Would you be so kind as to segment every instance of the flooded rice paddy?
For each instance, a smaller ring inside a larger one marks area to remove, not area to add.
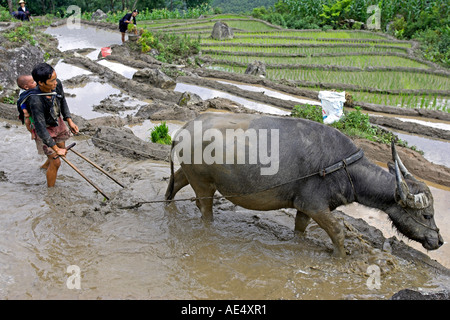
[[[0,173],[0,223],[3,235],[0,240],[0,299],[381,299],[388,298],[403,288],[437,290],[450,287],[450,278],[432,274],[424,267],[369,245],[346,218],[340,218],[347,226],[346,248],[350,253],[346,260],[331,257],[331,243],[327,235],[315,223],[311,223],[304,237],[294,233],[294,210],[281,210],[268,212],[250,211],[219,200],[214,204],[215,220],[211,225],[204,224],[194,203],[189,201],[168,204],[152,203],[133,209],[120,208],[141,201],[162,200],[170,171],[167,163],[155,161],[136,161],[103,151],[94,146],[87,135],[71,138],[77,143],[76,150],[100,165],[125,184],[123,189],[70,152],[67,157],[110,196],[111,201],[106,201],[70,167],[63,163],[55,188],[46,189],[45,172],[38,168],[44,162],[24,126],[17,123],[0,121],[0,151],[3,155]],[[89,83],[89,90],[81,86],[65,87],[72,96],[67,99],[72,112],[87,119],[108,115],[94,110],[94,106],[109,96],[123,94],[118,87],[93,81]],[[427,253],[419,245],[403,240],[449,268],[450,210],[450,189],[436,186],[431,188],[435,200],[436,221],[447,243],[439,250]],[[120,42],[120,33],[85,27],[75,38],[58,27],[46,31],[58,36],[61,48],[67,49],[67,43],[73,43],[72,48],[94,47],[90,41],[105,40],[102,46]],[[393,236],[400,237],[391,227],[384,213],[357,205],[338,208],[356,218],[361,218],[381,230],[386,238]],[[59,78],[67,79],[87,71],[61,62],[56,67]],[[147,120],[129,127],[142,140],[148,139],[150,129],[158,123]],[[69,289],[67,268],[73,265],[79,266],[81,278],[80,289]],[[381,269],[380,288],[374,289],[368,285],[368,268],[373,264]],[[195,92],[205,99],[220,94],[178,83],[175,90]],[[239,103],[268,113],[283,114],[281,109],[244,101]],[[445,144],[436,159],[448,167],[448,148]],[[169,131],[172,135],[184,123],[168,120]],[[180,199],[195,195],[188,186],[177,194]]]

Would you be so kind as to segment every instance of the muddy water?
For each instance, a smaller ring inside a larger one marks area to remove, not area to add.
[[[97,62],[106,67],[107,67],[113,71],[118,73],[129,79],[133,79],[132,78],[137,69],[130,67],[124,65],[119,63],[107,60],[101,60]]]
[[[162,199],[167,183],[162,179],[170,174],[167,163],[147,161],[136,162],[100,151],[81,137],[75,138],[77,150],[106,168],[127,186],[124,190],[70,153],[68,158],[112,197],[108,203],[70,168],[63,163],[55,189],[46,189],[45,174],[37,167],[43,160],[36,152],[34,144],[23,126],[6,128],[4,122],[0,122],[0,150],[3,155],[0,185],[0,223],[3,235],[0,240],[0,298],[46,299],[55,298],[88,299],[130,298],[135,299],[280,299],[371,299],[386,298],[402,288],[409,287],[433,290],[450,285],[447,278],[437,279],[428,275],[426,270],[381,251],[374,249],[358,239],[358,234],[348,229],[346,247],[353,253],[345,260],[330,258],[331,244],[324,232],[313,223],[309,228],[306,237],[296,236],[293,231],[293,212],[289,210],[266,212],[249,211],[237,208],[224,201],[215,204],[216,221],[210,225],[203,224],[195,204],[188,202],[165,205],[160,203],[148,204],[136,209],[119,209],[124,206],[140,201]],[[381,288],[377,290],[367,287],[367,267],[375,263],[381,267]],[[81,273],[81,290],[69,289],[66,284],[69,275],[66,271],[69,265],[78,265]],[[193,196],[192,189],[186,188],[179,193],[179,198]]]
[[[330,257],[332,245],[328,237],[314,222],[309,225],[306,236],[301,237],[293,233],[294,218],[292,209],[267,212],[248,211],[221,200],[215,203],[215,221],[210,225],[204,225],[194,202],[179,202],[169,205],[159,203],[147,204],[135,209],[120,209],[138,202],[163,198],[170,172],[167,164],[153,161],[134,161],[99,150],[86,138],[76,136],[77,150],[109,171],[127,186],[123,189],[71,153],[66,156],[111,197],[108,202],[63,162],[55,188],[46,189],[45,173],[38,167],[44,160],[38,153],[24,126],[8,126],[0,120],[0,151],[3,157],[0,172],[0,299],[49,299],[53,298],[88,299],[365,299],[387,298],[402,288],[420,288],[434,290],[450,286],[448,277],[435,276],[426,269],[369,246],[350,225],[347,229],[346,247],[350,254],[345,260]],[[80,267],[81,289],[69,289],[66,284],[69,275],[66,271],[71,264]],[[380,289],[372,289],[367,285],[368,269],[372,264],[381,268]],[[436,204],[448,212],[449,190],[439,194],[432,189]],[[72,89],[77,98],[69,102],[72,111],[86,117],[83,110],[75,112],[76,104],[86,99]],[[144,132],[154,124],[146,123],[131,128],[144,139]],[[192,189],[188,187],[177,193],[180,199],[194,196]],[[446,241],[450,238],[448,225],[443,227],[436,219]],[[175,130],[179,123],[169,123],[170,130]],[[447,260],[441,257],[435,258],[450,267]],[[374,219],[366,216],[370,224]]]

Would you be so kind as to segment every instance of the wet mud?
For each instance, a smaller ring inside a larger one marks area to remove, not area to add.
[[[75,70],[75,76],[64,79],[65,88],[72,100],[68,103],[83,134],[70,139],[78,143],[74,149],[98,164],[121,182],[125,187],[120,187],[70,151],[66,156],[110,196],[108,201],[68,166],[62,164],[55,189],[46,189],[45,174],[39,167],[43,161],[24,126],[16,121],[15,106],[0,104],[0,151],[4,155],[0,172],[0,216],[3,236],[0,240],[0,298],[5,299],[305,299],[388,299],[402,289],[408,288],[429,293],[449,292],[450,278],[447,244],[439,250],[447,250],[443,254],[431,257],[421,249],[412,247],[396,234],[388,234],[381,226],[391,225],[383,215],[376,229],[368,216],[353,217],[340,207],[334,213],[346,231],[345,247],[348,254],[346,259],[332,258],[332,244],[325,232],[314,222],[309,225],[304,236],[294,232],[295,211],[289,209],[265,212],[245,210],[221,199],[214,201],[214,222],[205,224],[194,202],[187,200],[170,203],[162,202],[170,174],[168,162],[169,147],[148,142],[148,129],[163,120],[167,120],[172,133],[184,124],[187,109],[195,115],[205,111],[228,112],[261,112],[224,98],[192,96],[184,105],[183,92],[156,88],[149,84],[139,83],[88,57],[65,52],[64,63],[81,68]],[[400,155],[408,169],[422,178],[450,187],[450,172],[448,167],[431,163],[415,151],[400,148]],[[386,163],[391,157],[388,148],[375,143],[355,140],[371,160]],[[67,266],[78,265],[81,271],[81,290],[67,289]],[[448,189],[435,195],[435,202],[445,211],[436,216],[438,227],[449,211]],[[189,199],[196,196],[191,188],[183,188],[176,198]],[[107,96],[83,98],[83,91],[89,90],[94,96],[96,86]],[[450,237],[449,227],[441,228],[445,241]],[[379,279],[374,279],[372,270],[379,271]],[[182,109],[182,117],[172,115]],[[77,101],[86,107],[77,109]],[[314,99],[306,92],[302,97]],[[139,61],[134,55],[129,61]],[[147,67],[152,63],[141,60]],[[277,84],[272,89],[281,89]]]

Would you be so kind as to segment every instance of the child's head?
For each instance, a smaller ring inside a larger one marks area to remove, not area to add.
[[[22,75],[17,78],[17,85],[22,89],[27,90],[35,88],[37,84],[36,83],[33,78],[32,75]]]

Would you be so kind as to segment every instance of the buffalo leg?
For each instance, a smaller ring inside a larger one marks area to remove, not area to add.
[[[184,187],[189,184],[189,182],[186,177],[186,176],[181,168],[175,172],[173,176],[171,176],[168,188],[165,195],[166,200],[172,200],[175,196],[178,191]]]
[[[297,210],[297,212],[295,220],[295,226],[294,230],[302,233],[305,232],[306,229],[311,219],[310,217],[302,212]]]
[[[194,181],[191,185],[195,192],[196,196],[196,204],[200,211],[204,220],[209,222],[213,220],[213,213],[212,209],[213,205],[213,197],[216,190],[211,184],[204,182]]]
[[[310,215],[313,220],[323,229],[327,232],[333,243],[334,247],[334,251],[333,255],[340,257],[345,257],[346,253],[344,247],[344,242],[345,236],[344,231],[342,226],[332,214],[329,210],[320,212],[316,212]]]

